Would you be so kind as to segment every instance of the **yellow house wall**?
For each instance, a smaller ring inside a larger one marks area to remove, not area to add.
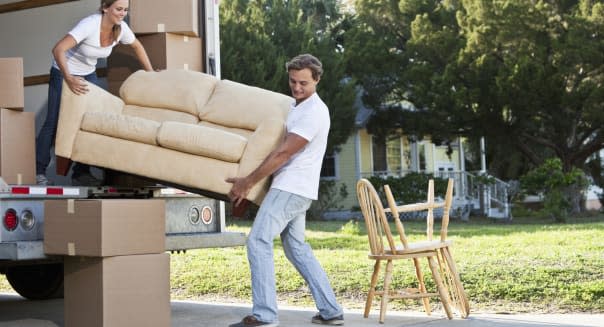
[[[446,151],[447,153],[447,147],[445,146],[436,146],[435,149],[436,149],[435,154],[434,152],[435,157],[434,159],[436,163],[441,162],[450,162],[454,164],[454,168],[455,172],[460,170],[459,163],[459,153],[458,149],[453,149],[453,152],[451,153],[451,157],[447,156]]]
[[[336,181],[337,186],[335,191],[338,191],[340,186],[343,183],[347,185],[348,197],[338,203],[342,210],[347,210],[356,205],[356,184],[357,178],[355,149],[356,147],[355,137],[353,134],[342,147],[340,152],[338,154],[338,178]]]
[[[372,158],[371,151],[372,147],[371,144],[372,140],[370,134],[368,134],[366,130],[364,129],[359,131],[360,149],[360,162],[361,160],[360,169],[361,172],[367,172],[372,171]]]

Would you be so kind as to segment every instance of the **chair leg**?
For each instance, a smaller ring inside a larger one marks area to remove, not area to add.
[[[450,276],[452,285],[451,292],[454,293],[454,297],[456,297],[458,303],[456,306],[459,311],[462,318],[467,318],[470,313],[470,309],[469,300],[466,293],[457,270],[455,262],[452,256],[448,247],[441,248],[441,252],[444,262],[446,270],[447,269]]]
[[[426,287],[425,286],[424,277],[422,271],[421,272],[420,262],[418,258],[413,258],[413,260],[415,268],[416,275],[418,279],[419,287],[421,293],[427,293]],[[429,301],[429,298],[424,297],[422,300],[425,311],[427,315],[431,315],[431,309]]]
[[[376,261],[370,283],[370,286],[367,298],[366,303],[364,314],[364,318],[368,318],[372,304],[375,293],[375,289],[376,287],[380,269],[381,262],[380,260],[376,260]]]
[[[437,289],[438,293],[439,293],[442,304],[448,319],[452,319],[453,318],[450,306],[448,292],[441,278],[439,268],[433,256],[427,257],[428,261]]]
[[[387,261],[385,276],[384,281],[384,285],[383,294],[381,300],[380,312],[379,319],[379,323],[384,323],[389,297],[389,289],[392,277],[393,267],[393,263],[392,259]]]

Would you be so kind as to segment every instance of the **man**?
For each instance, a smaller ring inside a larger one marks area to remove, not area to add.
[[[274,174],[271,187],[260,207],[247,240],[247,254],[251,272],[253,305],[252,315],[247,316],[240,322],[229,327],[259,326],[278,326],[278,315],[273,254],[273,239],[280,234],[285,255],[303,277],[309,286],[319,312],[312,319],[313,323],[327,325],[340,325],[344,323],[342,309],[336,299],[326,274],[314,256],[310,247],[304,240],[305,224],[305,215],[313,200],[317,200],[321,165],[326,148],[330,122],[328,109],[316,92],[316,87],[323,72],[321,61],[309,54],[303,54],[295,57],[286,64],[291,92],[295,100],[287,117],[285,138],[279,146],[267,156],[260,166],[246,177],[226,179],[233,185],[228,197],[237,205],[245,198],[252,186],[265,177]]]

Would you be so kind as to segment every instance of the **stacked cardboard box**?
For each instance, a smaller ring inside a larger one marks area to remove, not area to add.
[[[46,254],[65,255],[64,265],[65,327],[86,326],[102,327],[139,326],[170,326],[170,313],[169,254],[165,253],[165,204],[163,200],[108,199],[76,200],[46,200],[45,207],[44,249]]]
[[[0,107],[10,109],[22,111],[24,107],[23,60],[22,58],[0,58]]]
[[[165,1],[159,0],[131,0],[130,5],[130,26],[146,50],[152,65],[156,69],[183,69],[197,71],[203,71],[203,52],[199,29],[199,0],[171,0],[170,5],[170,10],[165,10]],[[138,61],[132,48],[126,45],[120,45],[114,49],[107,62],[107,79],[109,91],[115,95],[119,95],[119,89],[123,81],[132,73],[143,68]]]
[[[31,112],[24,112],[23,58],[0,58],[0,175],[7,184],[35,184],[35,114]]]

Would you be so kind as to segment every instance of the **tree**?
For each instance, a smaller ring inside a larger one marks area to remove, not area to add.
[[[340,48],[339,39],[347,23],[346,18],[340,15],[337,0],[320,1],[316,0],[261,0],[257,1],[243,0],[226,0],[221,2],[221,50],[222,74],[224,78],[264,88],[289,95],[285,62],[292,57],[301,53],[311,53],[319,58],[323,63],[325,72],[318,87],[318,92],[330,109],[331,121],[331,129],[328,144],[328,152],[338,151],[340,145],[346,142],[353,129],[356,110],[353,106],[355,95],[355,84],[345,73],[343,58]]]
[[[345,49],[356,49],[369,38],[380,49],[370,53],[347,54],[349,71],[359,80],[367,94],[367,102],[378,110],[370,126],[378,133],[387,134],[401,127],[408,134],[431,135],[444,140],[460,135],[476,139],[483,135],[496,151],[489,162],[503,162],[517,152],[530,164],[513,174],[520,174],[552,157],[560,158],[564,172],[569,172],[575,167],[582,168],[591,155],[604,148],[604,87],[604,3],[592,0],[440,0],[356,0],[358,27],[346,37]],[[383,70],[354,70],[361,62],[374,62],[373,67],[384,63]],[[414,110],[401,110],[400,102],[409,101],[414,104]]]

